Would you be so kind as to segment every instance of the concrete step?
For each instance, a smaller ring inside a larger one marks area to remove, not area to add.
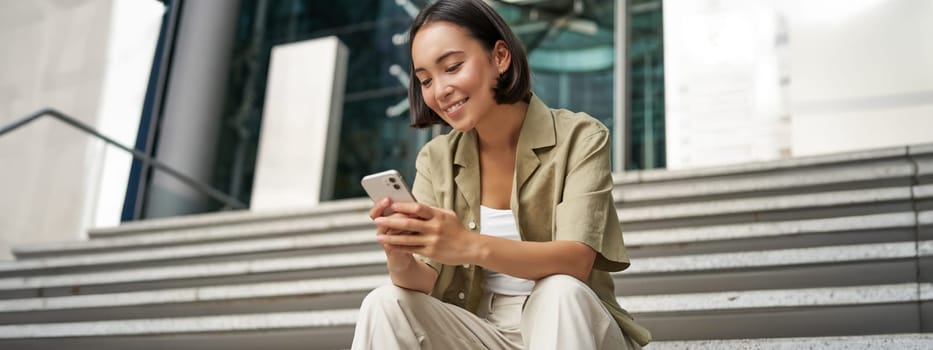
[[[142,288],[169,288],[173,286],[196,285],[258,281],[274,277],[277,273],[300,272],[305,278],[344,275],[355,268],[360,273],[378,273],[384,270],[385,255],[380,249],[366,252],[228,262],[159,267],[133,268],[120,270],[25,277],[0,278],[0,297],[50,296],[95,293],[95,290],[106,291],[138,290]],[[790,266],[804,264],[819,264],[915,258],[917,253],[916,245],[912,242],[899,242],[861,245],[795,249],[648,258],[633,261],[633,266],[624,272],[632,275],[706,271],[760,267]],[[929,240],[921,244],[920,255],[927,256],[933,249]],[[281,277],[297,277],[293,274]]]
[[[751,198],[704,201],[629,208],[624,206],[618,209],[619,218],[624,225],[631,222],[665,220],[688,217],[695,217],[747,213],[754,213],[800,209],[810,209],[824,207],[849,206],[853,205],[903,201],[909,201],[914,198],[914,190],[927,195],[930,185],[925,186],[881,188],[786,195],[762,196]]]
[[[27,277],[0,278],[0,298],[14,298],[86,294],[205,285],[224,283],[245,283],[296,278],[315,278],[384,272],[385,255],[381,250],[365,252],[284,258],[174,266],[137,268],[108,271]],[[742,252],[634,259],[631,267],[623,273],[631,276],[682,273],[737,271],[744,269],[785,267],[807,265],[857,263],[861,262],[917,259],[917,253],[922,257],[933,255],[933,241],[923,241],[919,246],[913,242],[902,242]]]
[[[831,169],[838,166],[847,166],[862,163],[886,162],[907,159],[917,165],[916,174],[920,176],[933,174],[933,144],[924,144],[835,154],[814,156],[796,157],[789,159],[728,165],[677,170],[655,169],[617,173],[613,175],[615,184],[623,186],[666,182],[673,183],[677,181],[700,179],[713,179],[721,177],[735,178],[741,176],[770,173],[792,172],[812,168]]]
[[[880,184],[881,188],[862,188],[828,191],[811,189],[817,183],[828,185],[834,179],[840,184],[879,179],[901,178],[910,180],[910,175],[933,166],[923,166],[924,162],[933,162],[933,156],[926,160],[882,159],[872,163],[843,164],[836,169],[804,169],[807,173],[782,172],[746,175],[726,172],[727,177],[687,178],[687,183],[671,183],[667,181],[639,180],[648,182],[628,187],[622,179],[617,190],[622,222],[636,229],[649,228],[637,226],[642,221],[672,222],[682,218],[723,216],[744,217],[739,222],[755,222],[761,218],[742,214],[799,210],[808,212],[815,208],[842,208],[843,212],[830,216],[856,215],[844,211],[853,206],[880,205],[933,197],[933,185],[909,186],[909,181],[899,185]],[[47,256],[105,251],[127,247],[151,247],[319,232],[360,229],[372,225],[364,214],[371,204],[368,199],[361,198],[322,204],[316,208],[276,212],[231,212],[129,223],[119,227],[91,230],[91,242],[53,242],[16,247],[13,252],[21,259]],[[676,197],[689,194],[687,203],[656,204],[652,199]],[[727,190],[736,193],[745,193],[753,198],[716,198],[709,197]],[[787,193],[783,190],[801,185],[812,186],[804,193]],[[690,170],[677,176],[702,174],[709,170]],[[866,213],[879,214],[889,209],[873,208]],[[647,173],[624,176],[650,177]],[[792,161],[787,164],[808,163],[804,161]],[[853,156],[835,157],[845,160]],[[900,154],[907,151],[901,150],[891,154]],[[786,169],[778,165],[775,169]]]
[[[0,323],[14,323],[60,321],[64,317],[71,319],[127,318],[136,315],[152,316],[157,313],[169,315],[199,315],[223,304],[219,311],[224,312],[270,310],[276,302],[285,310],[300,309],[323,309],[337,307],[352,307],[359,304],[363,293],[388,282],[387,275],[379,275],[299,280],[230,285],[209,286],[99,294],[0,300]],[[647,309],[638,309],[639,305],[648,305],[655,310],[665,295],[661,294],[657,297],[650,295],[643,295],[634,299],[626,298],[626,303],[647,298],[645,302],[633,306],[640,312],[651,312]],[[625,287],[626,283],[641,284],[637,277],[625,272],[614,274],[621,288],[617,288],[617,293],[629,295]],[[706,296],[705,308],[710,308],[717,293],[693,293]],[[731,293],[745,293],[750,280],[745,279],[745,289],[741,285]],[[771,289],[785,287],[789,284],[779,282],[770,286]],[[677,289],[657,289],[654,293],[669,293]],[[917,274],[912,273],[904,280],[913,281]],[[729,285],[721,284],[717,290],[730,289]],[[67,313],[63,311],[83,309],[80,313]],[[674,306],[679,309],[690,311],[689,307]],[[733,295],[727,295],[719,299],[731,299]],[[850,283],[858,281],[853,279],[845,279]],[[765,293],[761,291],[751,291],[748,293]],[[681,280],[677,275],[671,279]],[[697,282],[694,277],[689,283]],[[888,286],[905,285],[901,283]],[[801,288],[809,286],[804,283]],[[349,299],[345,296],[353,294]]]
[[[124,223],[118,226],[91,229],[88,234],[92,238],[109,238],[131,236],[139,234],[160,233],[179,231],[185,231],[192,228],[220,226],[234,226],[249,223],[261,222],[288,221],[298,218],[317,217],[326,218],[334,214],[361,213],[368,211],[372,204],[371,200],[364,198],[356,198],[324,202],[316,206],[308,208],[283,209],[263,211],[250,210],[221,212],[174,217],[153,219]]]
[[[892,209],[894,212],[912,210],[911,199],[933,198],[933,184],[920,186],[828,192],[811,194],[787,195],[661,205],[648,207],[619,209],[620,220],[627,230],[644,230],[670,228],[678,226],[696,227],[697,221],[678,221],[678,219],[700,218],[706,225],[719,224],[752,223],[762,221],[775,221],[764,218],[764,213],[797,210],[813,217],[815,208],[827,208],[836,212],[836,216],[823,213],[815,218],[859,215],[846,208],[855,205],[863,205],[901,203],[889,209],[873,207],[865,214],[880,214]],[[327,232],[370,228],[372,224],[364,214],[350,213],[320,218],[316,217],[271,223],[263,222],[165,232],[160,232],[107,239],[97,239],[81,242],[55,242],[20,246],[13,250],[19,259],[108,251],[134,247],[153,247],[289,235],[313,232]],[[778,220],[807,219],[796,217],[791,217]],[[710,221],[723,216],[722,222]]]
[[[834,288],[844,284],[898,282],[915,282],[917,273],[914,267],[917,248],[912,242],[802,249],[676,257],[639,261],[629,270],[613,274],[617,281],[619,294],[665,294],[689,291],[692,286],[715,286],[714,290],[778,289],[790,286],[804,287],[830,283]],[[52,297],[31,297],[0,300],[0,323],[20,322],[25,319],[55,319],[55,312],[73,309],[87,309],[226,301],[246,299],[260,299],[267,303],[276,298],[294,300],[308,296],[365,292],[387,281],[385,274],[332,278],[312,278],[297,280],[246,283],[246,278],[227,285],[212,285],[213,278],[232,272],[217,268],[177,269],[174,275],[153,273],[156,282],[178,279],[192,286],[183,288],[137,289],[129,288],[145,276],[146,271],[125,271],[116,276],[103,276],[96,280],[91,276],[71,276],[71,278],[91,277],[84,280],[47,280],[44,289],[61,288],[79,295],[64,295]],[[921,256],[933,257],[933,241],[926,241],[919,247]],[[359,255],[357,259],[370,259],[378,265],[384,258],[380,251],[375,254]],[[106,286],[110,283],[125,283],[129,287],[97,290],[93,288],[95,283]],[[322,308],[333,307],[333,303],[321,304],[302,300],[303,308]],[[861,276],[877,278],[890,276],[901,273],[900,279],[860,281]],[[877,273],[863,273],[889,263],[893,268]],[[196,278],[181,274],[190,271],[202,271]],[[830,268],[846,261],[846,269]],[[718,279],[715,284],[701,279]],[[851,277],[839,270],[851,270]],[[801,281],[796,284],[788,283],[787,279]],[[351,300],[348,305],[357,305],[358,300]],[[14,289],[13,280],[7,288]],[[187,304],[188,311],[197,312]],[[868,265],[863,267],[852,261]],[[121,311],[125,316],[133,313]],[[655,289],[645,290],[646,285]],[[671,282],[685,284],[680,286]]]
[[[629,171],[614,174],[615,182],[623,185],[643,183],[672,181],[697,178],[712,178],[746,174],[785,171],[791,169],[814,167],[831,166],[839,164],[847,164],[904,158],[909,156],[911,147],[919,146],[901,146],[854,152],[824,155],[797,157],[771,161],[756,162],[676,170],[660,169],[654,169],[635,171]]]
[[[625,231],[654,230],[676,228],[696,228],[715,225],[731,225],[790,220],[801,220],[891,213],[933,209],[915,205],[921,201],[933,199],[933,185],[922,185],[918,186],[853,190],[786,195],[764,196],[752,198],[714,200],[630,208],[622,207],[617,211]]]
[[[126,246],[121,242],[109,247],[107,252],[76,254],[19,260],[0,264],[0,276],[5,276],[35,272],[59,272],[77,270],[99,269],[109,266],[126,267],[136,265],[170,264],[175,265],[224,258],[241,260],[246,256],[253,256],[281,252],[300,252],[307,256],[316,253],[333,253],[342,250],[372,250],[378,247],[375,241],[375,232],[373,228],[368,229],[328,233],[307,233],[295,236],[248,239],[156,247],[149,247],[137,245]],[[111,242],[92,241],[99,247]]]
[[[879,159],[854,163],[832,164],[817,167],[791,168],[754,173],[740,173],[710,177],[690,177],[673,180],[640,182],[621,181],[614,191],[614,196],[619,202],[630,203],[638,202],[655,203],[662,201],[691,200],[698,198],[720,198],[737,196],[743,193],[747,196],[754,196],[763,193],[781,193],[802,192],[813,189],[849,187],[883,187],[887,184],[897,183],[910,184],[902,180],[908,180],[915,175],[916,169],[912,161],[906,158]]]
[[[813,350],[817,349],[826,350],[834,349],[861,350],[887,349],[892,350],[921,350],[933,348],[933,334],[925,333],[905,333],[901,334],[892,334],[857,336],[829,337],[779,338],[687,341],[665,341],[655,342],[650,345],[650,350],[717,350],[740,349],[773,350]]]
[[[20,260],[76,254],[101,253],[130,248],[153,248],[213,242],[230,242],[234,244],[254,239],[303,235],[314,233],[341,233],[347,231],[358,231],[372,228],[372,221],[364,214],[351,212],[335,214],[325,217],[306,217],[270,222],[254,222],[231,225],[212,226],[181,229],[164,232],[139,233],[131,235],[80,241],[52,242],[24,245],[14,248],[14,254]]]
[[[769,314],[779,314],[787,310],[836,313],[861,306],[905,305],[916,308],[917,303],[929,301],[933,298],[933,284],[908,284],[786,290],[753,291],[651,296],[633,296],[620,298],[620,303],[633,312],[640,321],[653,330],[657,340],[671,339],[680,333],[667,333],[669,329],[654,324],[660,315],[692,315],[695,321],[704,318],[718,318],[722,325],[728,325],[730,316],[758,313],[760,318],[767,318]],[[251,331],[274,331],[290,329],[312,329],[338,327],[350,328],[354,324],[358,310],[351,308],[328,310],[161,318],[32,324],[0,325],[0,339],[84,338],[89,337],[152,336],[206,333],[221,333]],[[866,324],[863,319],[843,320],[834,325],[822,325],[824,332],[841,334],[852,330],[850,323]],[[894,315],[902,328],[919,327],[912,315]],[[726,328],[715,335],[731,334]],[[781,334],[780,330],[772,328],[771,333]]]
[[[106,249],[106,252],[74,254],[19,260],[0,264],[0,276],[16,276],[145,266],[190,264],[194,262],[213,262],[293,255],[306,255],[372,250],[376,248],[372,227],[366,229],[329,233],[305,233],[293,236],[259,238],[154,247],[127,244],[128,239],[93,240],[86,244],[93,244],[95,249]],[[702,227],[631,231],[625,231],[626,245],[634,257],[712,252],[726,250],[730,251],[746,249],[750,239],[758,239],[760,246],[793,245],[793,236],[829,234],[828,239],[818,238],[797,244],[808,246],[846,242],[841,236],[845,233],[868,231],[867,235],[877,241],[898,239],[897,235],[877,235],[878,230],[903,229],[909,237],[914,238],[913,228],[917,225],[917,215],[912,212],[902,212],[845,217],[722,225]],[[197,235],[213,236],[211,232],[196,232],[186,239],[198,243]],[[933,210],[920,216],[933,223]],[[708,248],[718,243],[719,249]],[[77,243],[69,248],[78,249]],[[271,232],[275,227],[267,227]],[[142,237],[131,237],[136,240]]]

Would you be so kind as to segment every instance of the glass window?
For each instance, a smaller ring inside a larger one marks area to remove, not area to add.
[[[628,140],[627,151],[629,156],[625,166],[625,170],[659,168],[665,167],[666,161],[664,74],[662,5],[661,0],[635,0],[629,2],[628,26],[629,40],[628,52],[629,68],[629,122],[626,140]]]
[[[414,161],[419,148],[433,136],[431,130],[410,129],[405,85],[408,56],[405,32],[412,18],[427,1],[385,0],[348,0],[323,2],[310,0],[241,0],[214,182],[217,187],[248,203],[252,185],[270,53],[273,46],[291,42],[335,35],[348,47],[349,57],[337,163],[336,172],[335,199],[365,196],[358,182],[366,174],[391,168],[398,169],[410,183],[414,176]],[[491,2],[517,33],[529,53],[534,91],[551,107],[585,112],[600,120],[615,133],[613,99],[614,69],[616,62],[614,44],[615,0],[570,0],[504,1]],[[630,140],[634,167],[663,166],[663,60],[661,54],[660,1],[655,12],[632,12],[632,46],[647,49],[632,49],[632,122]],[[643,160],[640,155],[648,154],[654,151],[653,162]]]
[[[532,79],[533,91],[552,108],[564,108],[575,111],[585,112],[601,121],[614,133],[615,129],[613,111],[615,52],[614,45],[615,1],[604,0],[584,1],[552,1],[534,1],[524,6],[513,5],[511,1],[494,2],[495,7],[510,25],[526,47],[533,74]]]

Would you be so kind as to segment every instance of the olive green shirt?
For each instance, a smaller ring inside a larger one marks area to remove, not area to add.
[[[614,284],[609,272],[625,270],[630,264],[625,248],[612,194],[613,184],[610,167],[610,139],[608,129],[597,120],[584,113],[549,108],[536,96],[532,96],[521,130],[516,151],[516,161],[510,205],[523,241],[546,241],[561,240],[582,242],[596,251],[597,255],[587,285],[594,290],[626,335],[642,346],[651,340],[650,332],[635,323],[630,315],[618,305],[614,292]],[[418,201],[431,206],[453,210],[467,229],[480,233],[480,174],[476,131],[460,132],[455,130],[446,135],[436,137],[422,148],[416,160],[417,173],[412,191]],[[424,257],[418,257],[440,272],[431,296],[476,313],[484,290],[484,273],[481,267],[468,265],[442,265]]]

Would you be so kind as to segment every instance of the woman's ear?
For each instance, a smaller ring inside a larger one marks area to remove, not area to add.
[[[493,56],[493,61],[497,67],[498,71],[500,75],[504,73],[509,67],[511,63],[511,53],[509,48],[506,43],[502,40],[498,40],[495,44],[492,54]]]

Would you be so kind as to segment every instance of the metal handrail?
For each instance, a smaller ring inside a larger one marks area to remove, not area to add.
[[[224,193],[206,184],[202,183],[139,151],[124,145],[98,132],[89,126],[74,118],[56,110],[51,108],[44,108],[0,128],[0,137],[12,131],[44,116],[52,116],[69,125],[94,136],[114,146],[132,154],[134,157],[150,164],[156,169],[163,171],[180,181],[190,186],[196,190],[224,204],[233,209],[245,209],[247,206],[235,198]]]

